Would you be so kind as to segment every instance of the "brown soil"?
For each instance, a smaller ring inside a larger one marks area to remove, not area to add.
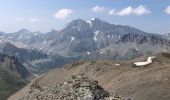
[[[22,97],[28,94],[30,87],[34,84],[38,84],[41,86],[50,86],[55,85],[60,83],[69,77],[69,76],[77,74],[82,73],[86,74],[89,77],[98,81],[101,86],[112,95],[118,94],[119,95],[123,97],[132,98],[132,100],[170,100],[170,59],[169,55],[163,54],[158,54],[156,59],[155,59],[153,63],[143,68],[144,69],[138,68],[133,68],[133,62],[137,61],[146,60],[146,56],[130,61],[120,62],[105,61],[89,62],[81,62],[65,65],[63,68],[59,69],[55,69],[43,75],[29,84],[27,86],[17,93],[9,98],[9,100],[18,100]],[[120,64],[120,66],[115,66],[116,63]]]

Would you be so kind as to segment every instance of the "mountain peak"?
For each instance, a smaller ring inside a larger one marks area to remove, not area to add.
[[[91,20],[96,20],[96,18],[91,18]]]
[[[108,23],[98,18],[93,18],[85,20],[79,18],[75,20],[74,20],[67,25],[69,27],[75,27],[80,26],[84,25],[82,26],[89,24],[91,28],[93,25],[93,24],[97,24],[95,25],[100,24],[98,25]]]
[[[16,32],[19,33],[30,33],[30,31],[24,28],[23,28],[18,31]]]
[[[93,18],[85,20],[79,18],[77,19],[72,21],[71,23],[83,22],[92,21],[100,21],[104,22],[104,21],[98,18]]]
[[[57,30],[53,29],[52,28],[51,32],[57,32]]]
[[[93,18],[85,20],[87,21],[87,20],[91,21],[102,20],[100,19],[95,17]]]

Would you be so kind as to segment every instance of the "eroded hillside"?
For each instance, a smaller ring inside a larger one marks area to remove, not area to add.
[[[37,84],[42,87],[54,86],[57,84],[59,84],[70,77],[72,75],[83,73],[89,77],[98,81],[101,86],[112,95],[118,94],[119,95],[123,97],[130,98],[134,100],[169,100],[170,96],[170,84],[169,86],[170,80],[170,55],[165,53],[161,54],[156,55],[156,58],[153,63],[141,69],[142,68],[134,68],[133,62],[138,61],[145,61],[147,57],[147,56],[139,58],[134,60],[122,62],[102,61],[92,62],[94,61],[86,62],[80,62],[69,64],[60,69],[56,69],[40,77],[31,83],[26,87],[19,92],[9,98],[9,100],[17,100],[22,97],[28,95],[29,91],[34,84]]]

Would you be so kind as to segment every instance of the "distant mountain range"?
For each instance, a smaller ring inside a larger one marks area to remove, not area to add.
[[[170,41],[163,36],[163,35],[148,33],[142,31],[132,27],[128,26],[117,25],[111,24],[108,23],[96,18],[97,19],[85,20],[77,19],[68,24],[66,28],[59,32],[58,35],[48,47],[49,48],[51,48],[47,51],[51,52],[56,53],[67,56],[84,55],[93,55],[91,54],[100,55],[112,55],[113,58],[115,55],[120,56],[131,55],[132,51],[136,51],[139,53],[145,53],[149,52],[153,53],[164,52],[170,51],[169,50]]]
[[[123,25],[116,25],[108,23],[98,18],[93,19],[85,20],[79,19],[71,21],[73,22],[68,23],[66,27],[60,31],[53,30],[49,32],[45,33],[37,32],[32,32],[26,29],[22,29],[17,32],[11,33],[0,32],[0,91],[2,95],[0,95],[0,99],[3,99],[15,92],[27,83],[26,79],[48,71],[56,67],[61,67],[66,64],[77,61],[98,60],[105,60],[103,59],[112,60],[117,60],[119,61],[132,59],[146,54],[151,55],[164,52],[170,52],[170,32],[163,35],[159,34],[148,33],[138,29],[129,26]],[[11,89],[15,91],[11,91]]]
[[[73,61],[82,60],[110,59],[115,60],[125,60],[134,58],[140,56],[144,54],[150,54],[148,55],[155,54],[161,52],[170,52],[170,35],[168,34],[163,35],[159,34],[148,33],[132,27],[124,25],[116,25],[108,23],[98,18],[93,19],[85,20],[79,19],[71,21],[73,22],[68,23],[66,27],[60,31],[53,30],[50,32],[45,33],[37,32],[32,32],[26,29],[22,29],[17,32],[13,33],[8,33],[0,32],[0,46],[1,52],[6,54],[16,56],[25,64],[32,70],[39,69],[47,70],[54,67],[58,66],[62,66],[62,65]]]
[[[170,32],[166,32],[168,33],[164,34],[164,37],[170,40]]]

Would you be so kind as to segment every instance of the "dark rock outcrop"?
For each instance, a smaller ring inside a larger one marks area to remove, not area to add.
[[[118,96],[110,97],[110,94],[106,91],[99,85],[97,81],[93,80],[92,80],[88,78],[83,74],[79,74],[77,75],[71,76],[68,80],[63,82],[60,84],[56,86],[46,87],[41,87],[37,84],[32,85],[31,89],[28,96],[25,97],[21,100],[123,100]]]

